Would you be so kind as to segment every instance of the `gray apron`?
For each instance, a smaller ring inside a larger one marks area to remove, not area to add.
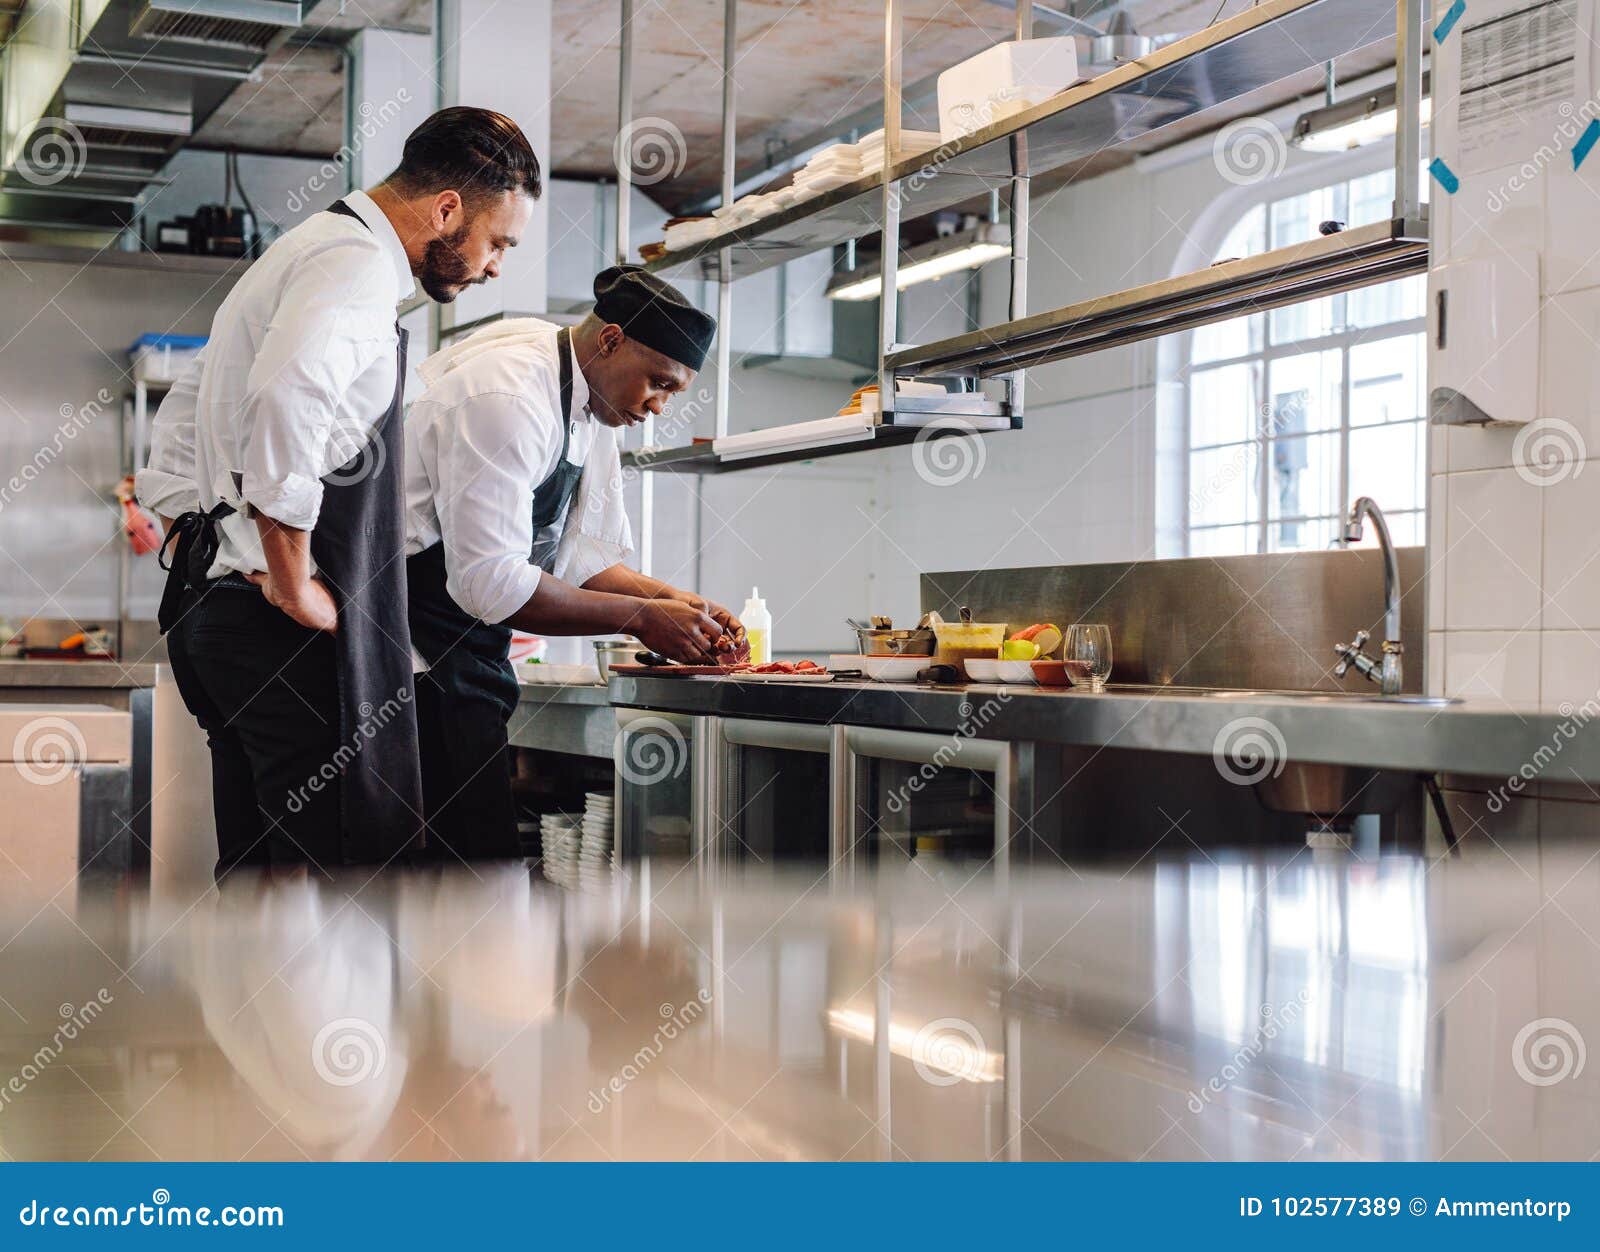
[[[341,763],[339,778],[342,825],[337,838],[345,863],[384,862],[422,846],[422,790],[403,553],[405,538],[403,411],[407,334],[397,323],[396,392],[365,445],[349,462],[323,478],[324,496],[310,544],[311,556],[338,609],[335,638],[339,694]],[[218,545],[217,524],[235,510],[221,503],[207,513],[192,512],[177,518],[166,540],[174,549],[158,618],[163,634],[176,622],[186,589],[204,594]],[[327,211],[361,220],[342,200]]]
[[[430,669],[418,677],[419,714],[422,721],[422,767],[429,835],[463,859],[496,859],[519,854],[508,757],[507,725],[518,703],[518,684],[508,655],[512,629],[476,618],[458,606],[449,593],[443,540],[406,560],[411,640]],[[573,386],[569,331],[564,327],[557,334],[563,440],[554,468],[532,491],[533,542],[528,560],[551,574],[583,468],[569,462]]]

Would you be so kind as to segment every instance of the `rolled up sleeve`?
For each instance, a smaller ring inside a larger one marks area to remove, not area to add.
[[[445,547],[447,592],[464,611],[486,622],[500,623],[526,604],[536,591],[543,571],[529,560],[533,539],[530,487],[542,474],[560,428],[525,398],[504,392],[476,396],[435,417],[439,443],[434,497]]]
[[[135,474],[135,495],[143,506],[169,519],[199,508],[199,499],[196,476],[195,421],[199,386],[204,366],[203,348],[181,373],[158,408],[151,426],[148,463]]]
[[[310,530],[320,512],[330,439],[358,448],[382,414],[361,415],[360,429],[338,430],[340,403],[357,378],[383,353],[394,351],[392,284],[374,281],[373,245],[364,241],[340,241],[309,255],[288,280],[250,369],[244,400],[251,435],[243,452],[242,494],[245,501],[259,512],[289,527]]]

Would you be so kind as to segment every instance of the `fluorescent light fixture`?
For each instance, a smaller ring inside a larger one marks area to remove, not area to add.
[[[1289,143],[1307,151],[1328,153],[1344,151],[1394,136],[1397,124],[1396,89],[1392,83],[1385,87],[1301,114],[1295,121]],[[1428,94],[1428,78],[1424,75],[1420,112],[1421,125],[1426,126],[1431,122],[1431,98]]]
[[[921,1067],[948,1076],[952,1082],[995,1083],[1004,1079],[1004,1058],[984,1049],[972,1024],[951,1019],[940,1019],[917,1028],[890,1019],[888,1045],[892,1054],[908,1058]],[[874,1041],[875,1017],[855,1009],[828,1009],[828,1024],[840,1034],[869,1044]]]
[[[1012,253],[1009,227],[992,223],[983,224],[906,250],[900,257],[895,285],[900,291],[915,284],[981,266]],[[858,301],[874,299],[882,293],[881,267],[875,263],[858,270],[839,274],[830,281],[826,294],[831,299]]]

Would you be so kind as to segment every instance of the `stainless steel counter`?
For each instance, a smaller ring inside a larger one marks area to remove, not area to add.
[[[28,660],[0,660],[0,691],[11,688],[92,688],[121,690],[156,686],[164,667],[154,662],[103,660],[64,661]]]
[[[1211,755],[1248,719],[1268,724],[1281,738],[1280,760],[1505,778],[1558,749],[1560,780],[1600,784],[1600,735],[1575,733],[1566,739],[1560,728],[1578,729],[1583,723],[1479,700],[1440,706],[1337,696],[1302,697],[1230,692],[1192,693],[1111,690],[1098,696],[1080,690],[994,686],[932,687],[856,682],[817,684],[764,684],[723,679],[613,678],[609,691],[614,704],[695,715],[864,726],[991,739]]]
[[[616,719],[606,687],[599,684],[566,684],[525,682],[520,682],[520,701],[508,729],[509,739],[514,746],[609,759],[612,755],[616,729]]]
[[[1581,1060],[1600,1028],[1592,939],[1600,930],[1600,860],[1549,851],[1459,859],[1316,857],[1299,854],[1030,871],[1003,892],[991,877],[935,862],[831,892],[810,872],[704,885],[676,864],[655,862],[594,895],[562,893],[518,870],[239,885],[220,899],[205,888],[142,901],[81,901],[75,918],[0,895],[0,1071],[35,1073],[5,1100],[5,1153],[16,1160],[552,1159],[1523,1160],[1589,1158],[1600,1113],[1600,1066]]]

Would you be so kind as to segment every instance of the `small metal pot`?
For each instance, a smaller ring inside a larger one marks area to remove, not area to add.
[[[596,640],[594,644],[596,656],[596,663],[601,683],[609,682],[610,675],[610,665],[616,663],[633,664],[636,654],[643,648],[641,644],[633,640]]]
[[[853,627],[858,640],[858,649],[861,655],[876,656],[931,656],[935,648],[935,636],[932,628],[892,629]]]

